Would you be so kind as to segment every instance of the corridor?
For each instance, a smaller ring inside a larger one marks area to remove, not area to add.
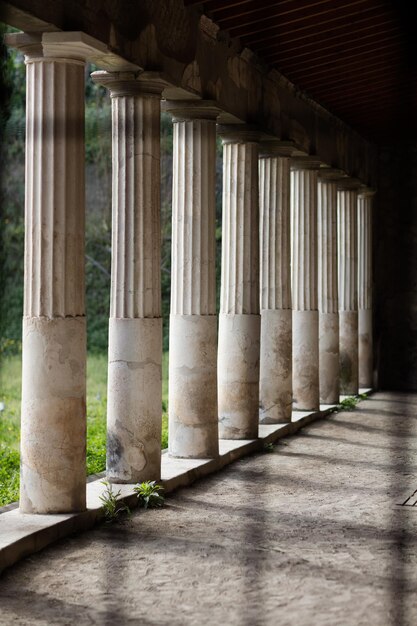
[[[303,429],[299,434],[279,441],[272,451],[238,461],[221,472],[168,496],[164,510],[135,511],[129,520],[114,526],[103,525],[90,532],[61,541],[4,572],[0,580],[0,625],[136,625],[313,626],[331,625],[410,626],[417,623],[417,505],[400,505],[417,490],[417,395],[401,393],[376,393],[351,412],[341,412]]]

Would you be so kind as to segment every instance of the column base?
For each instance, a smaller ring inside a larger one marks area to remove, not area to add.
[[[339,313],[319,313],[319,374],[320,402],[324,404],[338,404],[340,393],[339,366]]]
[[[50,318],[23,318],[22,351],[22,399],[20,512],[25,513],[43,514],[80,512],[86,509],[86,375],[85,371],[86,357],[86,322],[84,317]]]
[[[107,479],[113,483],[133,483],[151,480],[160,480],[161,452],[162,397],[162,320],[158,318],[110,318],[109,323],[108,405],[107,412]]]
[[[292,405],[292,310],[262,310],[261,315],[260,369],[260,380],[259,421],[263,424],[270,424],[287,423],[291,421]]]
[[[346,395],[356,395],[359,389],[358,368],[358,311],[339,311],[340,337],[340,393]]]
[[[258,437],[259,417],[259,366],[260,344],[260,315],[232,315],[220,314],[219,320],[218,390],[219,404],[219,437],[225,439],[253,439]]]
[[[366,388],[373,388],[373,345],[372,322],[372,309],[359,309],[358,314],[358,323],[359,345],[358,349],[359,369],[359,387]]]
[[[293,322],[293,385],[294,409],[298,410],[315,411],[319,409],[319,356],[318,333],[318,311],[300,311],[294,310],[292,318]]]
[[[218,454],[217,381],[217,316],[189,315],[171,315],[170,320],[169,383],[169,455],[178,458],[215,458]]]

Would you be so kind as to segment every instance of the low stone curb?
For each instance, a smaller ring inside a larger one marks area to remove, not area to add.
[[[21,514],[16,503],[0,508],[0,572],[22,559],[71,534],[89,529],[104,518],[100,497],[105,488],[101,483],[105,476],[104,472],[90,477],[87,481],[87,510],[79,513],[43,515]],[[164,489],[164,493],[170,493],[181,487],[187,486],[199,479],[215,472],[243,457],[263,450],[266,444],[275,442],[284,437],[295,433],[308,424],[328,416],[336,410],[337,405],[322,405],[320,411],[316,412],[293,411],[291,423],[283,424],[259,425],[259,438],[254,440],[219,440],[220,453],[218,458],[206,460],[186,459],[176,459],[169,457],[166,450],[162,455],[162,478],[160,482]],[[137,497],[131,484],[125,485],[121,484],[117,486],[121,499],[132,509],[137,506]],[[370,389],[359,391],[369,395]]]

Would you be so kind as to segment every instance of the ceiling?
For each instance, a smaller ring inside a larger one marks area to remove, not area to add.
[[[202,2],[184,0],[186,5],[200,5],[203,12],[232,37],[240,40],[242,46],[250,48],[265,62],[278,70],[315,100],[374,142],[382,144],[406,134],[417,137],[415,115],[417,107],[417,39],[412,1],[399,0],[208,0]]]

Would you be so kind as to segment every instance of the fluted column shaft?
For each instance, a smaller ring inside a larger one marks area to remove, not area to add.
[[[373,340],[372,317],[372,207],[374,191],[369,190],[358,194],[358,322],[359,344],[359,387],[369,388],[373,387]]]
[[[340,385],[342,394],[354,395],[358,393],[358,311],[357,288],[358,255],[357,242],[357,188],[338,188],[338,282],[339,304],[340,344]]]
[[[111,482],[132,483],[160,479],[161,452],[162,360],[162,334],[160,268],[160,97],[163,85],[151,74],[96,72],[92,76],[93,80],[109,89],[112,103],[112,158],[113,162],[112,201],[112,251],[109,343],[107,421],[107,477]]]
[[[261,423],[279,423],[291,421],[292,405],[292,325],[290,257],[290,175],[289,156],[292,150],[277,142],[266,142],[261,147],[261,157],[259,161],[260,215],[260,296],[261,318],[259,417]]]
[[[172,263],[169,372],[169,452],[173,457],[194,458],[211,458],[218,455],[217,383],[217,331],[215,265],[215,173],[216,151],[216,118],[219,111],[207,102],[170,102],[166,108],[173,115],[174,131],[173,162]]]
[[[291,215],[292,221],[291,232],[292,283],[293,319],[293,386],[294,408],[301,410],[317,410],[319,406],[319,357],[318,334],[317,256],[317,178],[318,162],[307,157],[295,160],[291,167]]]
[[[67,42],[61,59],[57,45],[53,57],[44,58],[45,46],[32,44],[27,47],[24,42],[26,34],[14,36],[16,46],[25,52],[27,76],[24,289],[24,309],[22,343],[21,479],[20,488],[20,510],[25,513],[60,513],[84,510],[86,506],[85,471],[86,428],[86,332],[84,302],[84,214],[85,210],[84,157],[84,60],[72,57],[71,43]]]
[[[219,406],[219,436],[226,439],[250,439],[258,436],[259,411],[259,361],[260,339],[259,290],[259,207],[258,184],[258,149],[257,136],[245,127],[240,128],[219,127],[223,142],[223,213],[222,236],[222,262],[219,331],[218,380]]]
[[[332,180],[331,175],[324,172],[320,176],[318,182],[318,298],[319,320],[319,370],[320,402],[326,404],[337,404],[339,400],[340,387],[339,376],[339,329],[337,265],[337,180]]]

